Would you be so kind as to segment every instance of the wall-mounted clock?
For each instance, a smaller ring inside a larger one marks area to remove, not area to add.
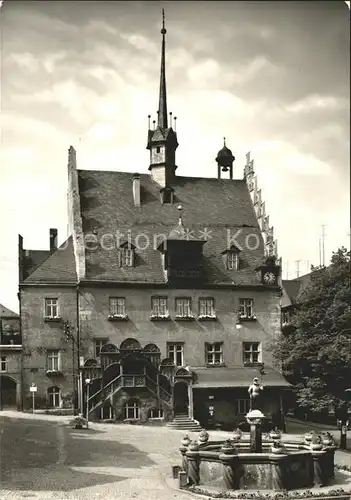
[[[271,285],[275,284],[277,280],[277,276],[273,272],[269,271],[263,273],[263,282],[266,284]]]

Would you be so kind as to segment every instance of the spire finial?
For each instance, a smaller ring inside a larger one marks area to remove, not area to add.
[[[226,147],[226,139],[227,138],[223,137],[224,143],[224,147]]]
[[[167,31],[165,27],[165,18],[164,9],[162,9],[162,25],[161,34],[164,35],[168,32]]]
[[[161,31],[162,37],[161,60],[160,86],[159,99],[158,122],[158,126],[163,129],[167,129],[168,127],[167,99],[166,90],[165,60],[165,35],[167,31],[165,27],[165,22],[164,9],[162,9],[162,27]]]

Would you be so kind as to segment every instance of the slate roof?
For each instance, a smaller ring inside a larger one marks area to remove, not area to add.
[[[67,241],[62,244],[55,252],[48,252],[48,255],[45,260],[23,281],[27,284],[34,283],[58,283],[62,282],[75,284],[77,280],[72,237],[70,237]]]
[[[50,250],[24,250],[24,259],[23,263],[24,267],[24,280],[39,266],[44,262],[51,253]]]
[[[154,182],[149,174],[140,174],[141,196],[141,207],[134,207],[132,188],[132,178],[134,174],[127,172],[78,170],[82,221],[84,234],[94,232],[99,242],[105,242],[105,249],[100,245],[94,250],[86,248],[86,278],[92,280],[110,280],[130,282],[164,283],[165,279],[162,267],[161,254],[156,248],[162,240],[156,238],[156,245],[152,244],[158,233],[167,236],[176,224],[178,219],[177,206],[180,202],[183,208],[182,218],[184,227],[192,231],[195,238],[203,237],[203,231],[207,228],[210,236],[203,246],[204,266],[209,283],[259,284],[259,280],[254,268],[261,263],[264,256],[263,241],[245,181],[207,178],[181,177],[177,175],[172,183],[175,199],[173,204],[160,204],[160,186]],[[136,250],[135,267],[119,267],[116,235],[118,230],[120,241],[126,238],[129,229],[133,243],[138,247],[144,246],[149,241],[148,248]],[[239,243],[243,250],[240,254],[242,270],[230,271],[225,269],[222,253],[228,246],[228,230],[230,238],[240,231],[234,244]],[[252,250],[245,245],[245,239],[247,235],[252,235],[248,241],[251,247],[258,241],[258,248]]]
[[[282,283],[283,290],[282,303],[282,308],[290,306],[298,303],[298,297],[300,293],[308,287],[311,282],[311,276],[312,272],[307,274],[299,277],[292,280],[283,280]]]
[[[256,368],[239,366],[237,367],[229,368],[225,367],[203,368],[191,368],[195,373],[194,389],[199,388],[219,388],[242,387],[249,388],[252,382],[254,377],[259,377],[259,381],[261,378]],[[264,369],[265,375],[263,375],[262,380],[263,386],[270,387],[290,387],[290,385],[278,371],[270,367],[265,367]]]
[[[19,318],[19,315],[11,310],[5,307],[4,305],[0,304],[0,318]]]

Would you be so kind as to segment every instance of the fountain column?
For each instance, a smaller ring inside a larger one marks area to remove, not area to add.
[[[261,425],[264,418],[264,414],[259,410],[252,410],[246,415],[246,419],[250,426],[250,453],[262,453],[262,432]]]

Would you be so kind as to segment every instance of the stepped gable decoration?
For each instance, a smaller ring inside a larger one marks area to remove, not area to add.
[[[261,190],[258,190],[258,186],[257,177],[254,171],[254,160],[251,160],[250,152],[248,152],[246,156],[246,164],[244,170],[244,177],[251,199],[255,212],[258,223],[259,224],[264,242],[265,254],[267,257],[272,256],[278,257],[278,245],[277,240],[274,240],[274,227],[269,225],[269,217],[265,212],[265,204],[261,198]]]

